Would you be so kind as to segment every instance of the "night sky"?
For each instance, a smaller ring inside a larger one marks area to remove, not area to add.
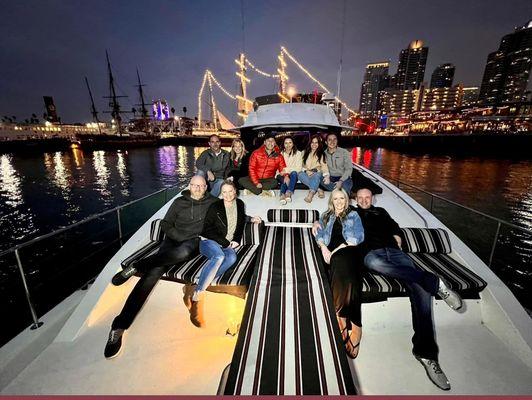
[[[269,72],[275,71],[280,44],[284,46],[306,67],[329,88],[335,88],[341,48],[343,0],[307,1],[303,0],[263,1],[243,0],[244,18],[244,36],[242,30],[242,4],[240,0],[190,1],[24,1],[2,0],[0,4],[1,15],[0,34],[0,115],[17,115],[19,122],[34,113],[41,117],[44,110],[42,95],[53,96],[63,122],[87,122],[91,120],[88,95],[84,81],[85,75],[89,78],[99,111],[105,110],[107,90],[105,50],[109,51],[120,93],[130,96],[122,102],[125,110],[137,102],[135,68],[139,67],[148,100],[163,98],[179,111],[184,106],[188,106],[190,116],[197,113],[197,96],[204,70],[210,68],[218,80],[231,92],[237,92],[234,60],[243,47],[250,60],[258,67]],[[455,83],[462,83],[467,86],[480,85],[487,55],[497,49],[501,38],[532,18],[532,1],[380,1],[367,2],[347,0],[341,97],[357,109],[365,63],[386,60],[391,60],[390,73],[395,73],[399,53],[412,39],[422,39],[429,48],[425,81],[429,81],[435,65],[450,62],[456,65]],[[276,92],[276,82],[251,74],[250,96],[254,97]],[[311,91],[316,87],[289,62],[287,73],[298,90]],[[235,121],[236,107],[218,90],[216,97],[222,112]]]

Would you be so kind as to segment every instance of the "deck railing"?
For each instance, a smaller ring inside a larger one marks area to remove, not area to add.
[[[163,189],[128,203],[89,217],[76,223],[17,245],[0,253],[0,318],[4,321],[9,321],[0,332],[0,347],[28,326],[35,330],[43,324],[39,318],[77,290],[86,289],[88,285],[101,271],[107,262],[135,231],[183,188],[179,185]]]

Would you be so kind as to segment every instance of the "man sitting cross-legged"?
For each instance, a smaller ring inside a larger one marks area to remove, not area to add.
[[[207,186],[205,179],[200,176],[194,176],[190,182],[190,190],[185,190],[180,197],[175,199],[161,223],[161,228],[166,236],[157,253],[136,262],[120,271],[113,277],[112,282],[115,286],[123,284],[139,270],[144,273],[136,284],[129,296],[121,312],[113,321],[104,353],[106,358],[112,358],[117,356],[122,346],[122,337],[124,333],[131,325],[158,281],[167,270],[176,264],[190,259],[197,255],[199,250],[199,235],[202,231],[205,217],[209,206],[218,199],[206,192]]]
[[[432,305],[432,296],[438,294],[453,310],[461,309],[462,301],[459,295],[450,289],[444,281],[432,273],[416,268],[408,255],[401,251],[401,241],[399,225],[393,220],[384,208],[372,206],[373,193],[368,189],[359,189],[356,193],[357,211],[361,219],[365,234],[365,240],[362,244],[362,249],[365,254],[364,261],[365,266],[370,270],[399,280],[404,284],[410,299],[414,332],[413,341],[413,353],[416,359],[423,365],[430,380],[441,389],[450,390],[450,384],[446,376],[441,369],[438,362],[438,347],[436,343],[433,324]]]

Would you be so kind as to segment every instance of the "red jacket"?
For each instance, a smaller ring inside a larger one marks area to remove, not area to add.
[[[256,185],[258,184],[260,179],[274,178],[277,171],[281,172],[286,166],[284,158],[280,153],[279,149],[276,145],[270,156],[266,153],[264,144],[252,153],[249,163],[249,176],[252,182]]]

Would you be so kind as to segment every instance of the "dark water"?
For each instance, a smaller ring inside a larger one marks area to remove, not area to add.
[[[158,148],[84,152],[78,149],[33,155],[11,154],[0,155],[0,251],[91,215],[144,196],[162,188],[184,183],[192,172],[194,160],[202,149],[179,146],[167,146]],[[357,148],[355,158],[357,162],[387,176],[401,180],[522,227],[532,230],[532,160],[513,161],[509,159],[410,155],[384,149],[365,149]],[[504,280],[529,309],[532,285],[532,236],[503,226],[494,256],[493,268]],[[434,214],[456,232],[485,261],[489,260],[491,246],[496,229],[496,223],[438,201],[433,201]],[[408,191],[415,199],[430,208],[428,196]]]

